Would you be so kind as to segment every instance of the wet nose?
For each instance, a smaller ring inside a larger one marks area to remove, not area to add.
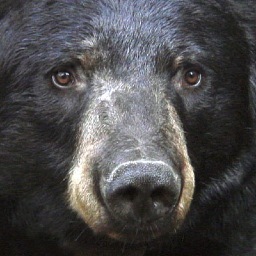
[[[181,180],[179,175],[171,166],[159,161],[135,161],[122,164],[114,170],[101,186],[103,198],[108,209],[113,216],[113,217],[122,221],[146,223],[154,221],[171,213],[177,204],[181,190]]]

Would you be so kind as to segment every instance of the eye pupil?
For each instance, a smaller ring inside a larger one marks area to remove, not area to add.
[[[61,71],[56,74],[56,78],[58,82],[59,83],[63,85],[68,84],[70,81],[71,80],[69,72],[63,71]]]
[[[66,71],[57,71],[52,77],[53,83],[57,86],[63,87],[68,86],[69,86],[71,82],[72,84],[72,76],[70,72]]]
[[[186,72],[185,75],[185,82],[187,85],[194,86],[200,83],[201,79],[201,75],[199,71],[195,70],[190,70]]]

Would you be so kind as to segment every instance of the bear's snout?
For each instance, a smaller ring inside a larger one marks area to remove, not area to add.
[[[181,193],[181,179],[175,170],[175,169],[161,161],[148,161],[134,161],[121,164],[112,171],[108,178],[101,183],[101,191],[103,199],[111,215],[117,220],[123,222],[127,222],[132,225],[136,225],[149,223],[171,214],[171,213],[177,204]]]
[[[193,197],[194,187],[194,174],[188,154],[181,122],[175,109],[160,93],[157,99],[161,99],[161,104],[153,97],[141,90],[138,97],[134,94],[130,95],[128,90],[123,102],[120,98],[124,93],[120,87],[118,94],[120,104],[116,105],[110,102],[102,104],[95,99],[90,105],[90,109],[83,122],[83,131],[91,131],[81,133],[79,140],[77,154],[73,166],[70,171],[69,186],[68,192],[70,205],[83,219],[96,234],[102,234],[119,241],[128,241],[134,238],[134,234],[139,234],[140,238],[136,237],[136,243],[148,241],[179,229],[186,217]],[[151,99],[148,104],[142,100],[143,96]],[[120,106],[127,111],[120,111]],[[100,117],[104,114],[104,119]],[[115,99],[116,95],[112,95]]]

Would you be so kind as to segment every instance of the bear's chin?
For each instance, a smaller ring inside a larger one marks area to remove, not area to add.
[[[165,236],[166,234],[170,235],[175,234],[180,227],[175,226],[174,223],[173,217],[171,214],[163,218],[147,223],[142,224],[140,223],[129,223],[113,221],[113,220],[108,222],[108,224],[104,229],[102,224],[98,229],[93,230],[96,235],[102,235],[107,237],[115,241],[120,242],[124,242],[127,244],[140,244],[147,243]]]

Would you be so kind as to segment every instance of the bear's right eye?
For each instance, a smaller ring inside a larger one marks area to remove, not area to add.
[[[59,70],[55,72],[54,73],[52,76],[52,81],[54,85],[60,88],[69,88],[74,84],[75,80],[71,72],[67,70]]]
[[[190,69],[185,72],[184,77],[182,84],[183,87],[195,87],[199,85],[200,85],[202,77],[202,75],[200,71],[196,69]]]

